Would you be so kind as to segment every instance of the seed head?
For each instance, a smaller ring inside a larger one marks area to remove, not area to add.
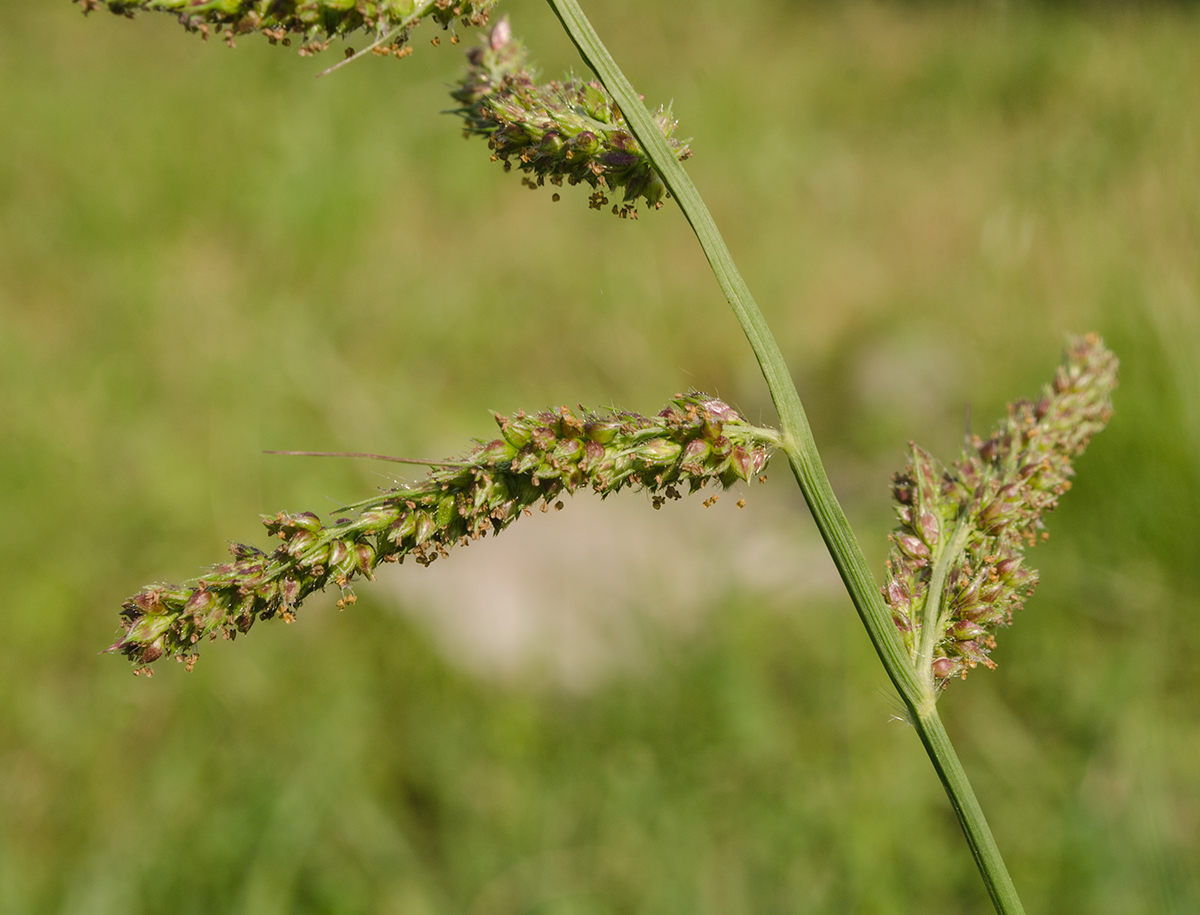
[[[282,542],[270,553],[240,543],[231,546],[232,560],[181,586],[149,585],[124,603],[120,620],[125,631],[108,650],[122,652],[141,670],[165,655],[192,664],[200,641],[247,632],[255,621],[279,616],[290,622],[303,599],[333,583],[341,589],[341,609],[353,602],[352,582],[358,578],[372,579],[379,564],[412,556],[421,565],[432,563],[456,545],[499,532],[536,505],[560,507],[559,495],[589,488],[604,497],[631,486],[650,492],[656,507],[681,496],[678,487],[685,483],[693,493],[711,481],[726,486],[764,468],[778,439],[774,431],[751,426],[729,406],[704,394],[679,395],[653,419],[626,410],[600,414],[580,409],[578,414],[564,407],[531,415],[495,416],[502,438],[479,443],[466,457],[436,467],[423,482],[404,485],[347,508],[353,516],[325,524],[311,511],[263,517],[267,532]],[[713,438],[727,446],[713,447]]]
[[[654,209],[661,206],[667,189],[630,131],[618,106],[600,83],[571,77],[538,85],[523,45],[513,37],[507,20],[501,20],[482,38],[481,43],[467,51],[468,69],[451,95],[461,106],[453,112],[464,118],[466,134],[485,137],[496,161],[501,161],[508,171],[514,164],[525,174],[524,181],[531,188],[543,187],[547,180],[553,185],[586,183],[593,189],[590,206],[600,210],[609,204],[608,192],[622,191],[622,203],[613,205],[613,211],[622,218],[636,217],[639,199]],[[660,108],[653,117],[673,151],[681,161],[692,155],[686,143],[672,136],[677,126],[668,108]]]
[[[1045,537],[1042,519],[1069,487],[1073,461],[1112,415],[1111,395],[1116,386],[1118,361],[1097,335],[1070,339],[1062,365],[1037,399],[1010,403],[1007,416],[986,440],[971,435],[960,460],[947,469],[914,443],[905,471],[893,478],[893,497],[899,525],[893,533],[887,582],[882,591],[900,635],[915,662],[921,659],[923,645],[931,649],[924,658],[935,681],[943,683],[979,665],[995,667],[990,655],[996,628],[1010,623],[1038,582],[1037,571],[1024,565],[1023,550]],[[930,594],[933,583],[940,583],[940,593]],[[937,627],[927,637],[926,626]]]
[[[271,44],[291,45],[292,36],[296,36],[300,55],[307,56],[326,49],[332,39],[363,31],[376,42],[371,46],[375,53],[406,56],[410,30],[428,18],[447,29],[457,20],[464,25],[485,26],[496,0],[339,0],[77,0],[85,14],[103,5],[113,13],[131,18],[141,11],[155,11],[175,14],[188,31],[199,33],[206,40],[213,31],[232,46],[236,36],[256,32],[263,34]]]

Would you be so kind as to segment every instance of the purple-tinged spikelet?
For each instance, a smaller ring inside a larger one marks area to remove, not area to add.
[[[310,512],[263,517],[267,531],[282,542],[270,553],[239,543],[231,547],[232,561],[215,566],[195,581],[179,586],[149,585],[124,603],[121,615],[124,633],[109,650],[127,655],[141,673],[162,656],[174,657],[192,666],[200,640],[246,633],[256,620],[279,616],[290,622],[303,599],[333,583],[341,589],[340,609],[354,602],[351,581],[371,577],[378,564],[411,556],[426,566],[458,544],[500,532],[539,502],[544,511],[562,494],[589,488],[604,497],[630,486],[651,492],[655,508],[680,496],[679,486],[694,492],[711,481],[726,488],[738,480],[751,481],[762,472],[778,439],[773,431],[751,426],[727,404],[698,392],[679,396],[653,419],[631,412],[594,413],[563,408],[531,415],[495,416],[501,437],[478,445],[467,457],[436,467],[423,482],[402,486],[349,508],[354,517],[326,524]]]
[[[1021,400],[1008,406],[1008,416],[986,440],[972,435],[959,462],[947,469],[914,444],[905,471],[893,477],[893,494],[899,525],[893,533],[884,597],[901,637],[921,672],[941,684],[981,664],[990,668],[995,629],[1010,623],[1037,583],[1037,571],[1024,564],[1023,549],[1046,537],[1041,518],[1070,486],[1072,463],[1112,415],[1110,396],[1117,383],[1117,360],[1096,334],[1070,339],[1062,365],[1035,401]]]

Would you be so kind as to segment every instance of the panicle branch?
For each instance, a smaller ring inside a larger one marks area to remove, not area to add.
[[[727,488],[738,480],[750,481],[762,472],[779,437],[773,430],[750,426],[730,405],[695,391],[676,398],[654,418],[620,410],[602,414],[563,408],[531,415],[495,416],[501,437],[478,445],[463,459],[434,469],[423,482],[403,485],[346,509],[352,516],[326,524],[311,512],[263,517],[265,528],[282,543],[270,552],[242,544],[231,545],[232,561],[216,566],[187,585],[149,585],[124,603],[121,617],[124,633],[108,650],[122,652],[144,673],[159,657],[174,657],[192,667],[200,640],[246,633],[257,619],[280,617],[291,623],[302,600],[332,583],[341,589],[340,609],[355,601],[350,582],[359,577],[373,579],[378,564],[412,556],[424,566],[448,554],[449,548],[501,531],[540,501],[542,511],[562,507],[559,495],[589,488],[604,497],[630,486],[649,491],[655,508],[680,496],[680,487],[695,492],[711,481]]]
[[[159,11],[175,14],[187,30],[200,33],[205,40],[214,31],[232,46],[235,36],[255,32],[261,33],[272,43],[290,45],[292,34],[300,37],[300,55],[307,56],[326,49],[331,39],[362,31],[375,39],[374,53],[404,56],[412,49],[407,44],[411,28],[427,18],[448,29],[457,19],[464,25],[484,26],[497,0],[76,0],[86,13],[103,6],[116,14],[131,17],[140,11]]]
[[[464,118],[466,134],[486,137],[494,161],[501,161],[507,171],[515,164],[525,173],[524,183],[531,188],[553,185],[588,183],[594,190],[589,204],[598,211],[610,203],[608,192],[623,190],[622,202],[611,204],[614,215],[637,218],[637,200],[659,209],[668,191],[642,148],[629,130],[621,110],[601,83],[572,77],[539,85],[521,43],[512,37],[507,20],[501,20],[484,36],[481,43],[467,52],[469,68],[451,96],[462,106],[454,112]],[[681,162],[692,155],[687,143],[672,136],[678,126],[669,109],[660,107],[652,117],[674,153]]]
[[[1008,415],[987,439],[970,435],[960,460],[948,469],[913,443],[906,470],[893,478],[893,497],[900,524],[892,534],[887,582],[882,591],[897,627],[920,672],[939,686],[979,665],[995,668],[990,656],[996,628],[1010,623],[1037,583],[1037,571],[1024,564],[1023,549],[1047,537],[1041,518],[1070,486],[1073,460],[1112,416],[1111,395],[1117,384],[1118,361],[1095,334],[1069,340],[1062,366],[1036,400],[1020,400],[1008,406]]]

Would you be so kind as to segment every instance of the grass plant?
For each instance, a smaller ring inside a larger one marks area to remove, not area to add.
[[[771,445],[782,449],[877,652],[946,789],[998,913],[1024,912],[986,821],[936,711],[937,695],[951,677],[989,660],[992,628],[1009,622],[1037,577],[1022,565],[1021,540],[1037,541],[1043,513],[1069,485],[1071,462],[1109,419],[1117,362],[1095,335],[1073,342],[1065,365],[1038,401],[1013,405],[1007,423],[952,470],[942,469],[920,449],[894,487],[903,529],[895,535],[889,584],[880,592],[829,481],[785,359],[696,188],[678,162],[689,154],[685,144],[667,142],[677,125],[667,114],[650,115],[574,0],[548,2],[598,82],[575,80],[538,87],[505,18],[468,54],[471,67],[455,95],[470,132],[486,137],[495,159],[537,176],[528,186],[585,182],[593,187],[592,208],[608,205],[607,192],[625,192],[613,215],[635,216],[639,198],[656,208],[669,193],[679,202],[756,356],[780,419],[781,431],[755,430],[723,402],[699,394],[682,397],[660,414],[660,424],[631,413],[606,418],[551,411],[532,420],[500,418],[502,437],[432,474],[428,482],[351,506],[358,516],[325,527],[314,513],[280,514],[266,526],[284,542],[272,555],[238,543],[232,559],[183,588],[151,586],[124,604],[124,634],[113,646],[145,670],[165,654],[193,665],[199,640],[247,632],[255,620],[281,616],[290,622],[303,598],[333,582],[343,590],[340,608],[355,600],[348,584],[357,575],[372,577],[376,564],[414,554],[423,565],[447,554],[447,546],[499,532],[540,499],[544,508],[562,491],[589,485],[604,496],[630,483],[677,498],[676,483],[697,490],[711,479],[749,481],[765,467]],[[358,26],[369,33],[372,49],[402,45],[421,16],[437,12],[446,28],[456,16],[464,26],[486,23],[488,9],[442,3],[350,11],[335,3],[310,0],[284,12],[269,4],[170,4],[113,0],[112,12],[183,9],[179,20],[191,31],[223,28],[230,44],[235,34],[261,31],[274,43],[293,30],[306,38],[301,51],[311,53]]]
[[[471,483],[490,473],[531,473],[529,481],[504,485],[533,498],[514,503],[499,531],[525,504],[550,503],[531,481],[541,480],[571,488],[594,485],[604,494],[608,483],[596,483],[570,458],[590,442],[608,445],[586,432],[587,422],[612,423],[615,434],[633,434],[623,472],[633,473],[632,482],[660,492],[687,478],[687,449],[696,441],[708,448],[696,467],[725,483],[755,478],[764,458],[751,458],[758,448],[779,448],[790,462],[864,621],[959,812],[998,910],[1016,912],[1018,905],[988,847],[990,840],[932,705],[948,678],[989,660],[991,625],[1004,621],[1031,585],[1028,568],[1016,553],[1026,534],[1040,534],[1038,515],[1062,492],[1071,460],[1106,416],[1114,364],[1096,337],[1072,342],[1064,367],[1042,396],[1016,404],[994,436],[969,442],[963,461],[948,471],[918,449],[894,488],[901,525],[895,535],[889,580],[882,592],[867,571],[861,549],[844,537],[849,528],[806,438],[808,425],[781,359],[731,263],[723,265],[722,242],[698,229],[714,263],[755,346],[781,417],[779,432],[747,424],[716,399],[694,395],[692,405],[719,404],[665,417],[672,428],[701,429],[731,421],[757,435],[739,464],[732,442],[723,453],[712,448],[725,430],[688,432],[676,442],[651,420],[627,413],[625,421],[594,419],[563,423],[571,413],[540,414],[532,425],[551,429],[550,439],[535,446],[503,436],[462,463],[436,468],[428,483],[403,486],[350,512],[353,518],[310,530],[301,515],[279,516],[273,529],[287,540],[281,551],[306,568],[313,581],[300,582],[281,565],[277,581],[297,581],[305,593],[326,583],[346,585],[355,574],[369,574],[386,553],[383,543],[394,529],[396,548],[420,554],[424,543],[450,544],[477,532],[462,509],[475,500]],[[147,590],[127,607],[128,630],[118,646],[140,665],[156,660],[155,651],[192,659],[195,636],[239,629],[236,614],[213,619],[209,628],[187,629],[219,594],[247,596],[245,574],[261,577],[265,569],[256,566],[215,571],[177,594]],[[698,224],[684,186],[671,183],[679,149],[653,150],[665,123],[628,116],[629,133],[646,150],[666,188]],[[628,199],[659,203],[665,196],[631,162],[615,157],[602,164],[621,169],[625,184],[606,178],[593,188],[631,192],[616,210],[629,216]],[[303,594],[289,595],[285,585],[250,608],[252,616],[288,616]],[[615,78],[598,72],[622,114],[635,110]],[[615,866],[580,861],[563,864],[564,873]],[[248,548],[235,555],[235,564],[261,562]],[[613,151],[635,156],[636,149],[620,138]],[[557,155],[560,149],[542,139],[538,150]],[[569,27],[583,28],[570,9],[564,7]],[[496,900],[519,890],[501,887],[492,894]],[[492,31],[485,47],[504,47]],[[154,644],[169,633],[172,651]],[[1001,592],[980,598],[978,591],[994,586]],[[523,165],[531,163],[518,148],[514,155]],[[206,607],[191,606],[199,594]],[[430,530],[421,538],[422,518]]]

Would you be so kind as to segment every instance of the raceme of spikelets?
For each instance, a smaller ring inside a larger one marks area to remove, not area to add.
[[[200,640],[248,632],[255,620],[279,616],[291,623],[301,600],[333,583],[342,589],[339,609],[355,601],[349,584],[357,577],[373,579],[375,566],[411,555],[421,564],[431,563],[454,547],[502,530],[540,501],[542,511],[563,506],[558,496],[588,487],[604,497],[631,485],[649,491],[655,508],[680,496],[680,486],[695,492],[711,481],[725,488],[760,475],[779,439],[773,430],[753,427],[723,401],[695,392],[677,397],[653,419],[630,412],[594,413],[563,408],[534,415],[495,416],[501,437],[477,447],[461,460],[437,464],[423,482],[399,487],[345,509],[354,516],[325,524],[312,512],[263,516],[266,529],[283,542],[270,553],[242,544],[231,545],[232,561],[215,566],[195,581],[180,586],[150,585],[124,603],[121,615],[124,633],[108,650],[122,652],[144,673],[159,657],[174,657],[192,667]]]
[[[1112,414],[1110,397],[1117,384],[1118,361],[1095,334],[1069,340],[1063,363],[1035,401],[1021,400],[1009,405],[1007,417],[987,439],[970,436],[961,459],[950,468],[943,467],[930,454],[913,444],[906,470],[893,478],[893,495],[900,524],[893,533],[884,598],[918,670],[933,685],[942,685],[980,664],[994,669],[991,653],[996,627],[1009,624],[1037,583],[1037,572],[1024,564],[1023,549],[1046,537],[1041,518],[1070,486],[1072,459],[1082,453],[1092,436],[1103,428]]]
[[[410,29],[427,18],[448,29],[456,20],[465,25],[484,26],[497,0],[76,0],[86,13],[103,5],[114,13],[127,16],[143,11],[159,11],[175,14],[186,28],[207,38],[211,32],[219,33],[232,47],[235,36],[255,32],[263,34],[272,43],[291,44],[291,35],[300,36],[300,54],[306,56],[326,49],[331,39],[363,30],[376,41],[371,47],[375,53],[405,56],[411,49],[407,44]]]
[[[451,95],[462,106],[454,112],[464,118],[466,134],[486,137],[494,161],[502,161],[507,171],[514,163],[525,173],[524,182],[531,188],[542,187],[547,180],[554,185],[588,183],[594,190],[589,203],[598,211],[609,204],[608,192],[623,191],[622,202],[611,204],[614,215],[636,218],[638,200],[658,209],[668,191],[629,129],[618,106],[601,84],[572,77],[539,85],[534,72],[529,69],[525,48],[513,38],[507,20],[501,20],[484,36],[481,44],[467,51],[469,69]],[[673,152],[682,162],[692,154],[687,144],[672,136],[677,126],[668,109],[660,108],[653,116]]]

